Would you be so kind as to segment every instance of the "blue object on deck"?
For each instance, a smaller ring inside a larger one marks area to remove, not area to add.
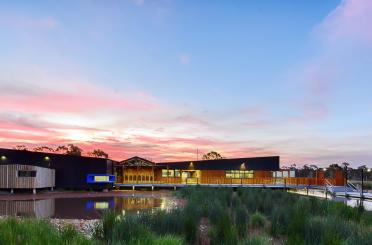
[[[114,175],[102,174],[87,174],[87,183],[91,184],[96,183],[115,183],[115,177]]]

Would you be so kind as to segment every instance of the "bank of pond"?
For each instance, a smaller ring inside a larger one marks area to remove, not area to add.
[[[342,203],[311,197],[302,196],[278,190],[260,189],[212,189],[186,188],[175,192],[179,199],[186,199],[186,205],[166,211],[159,210],[121,215],[114,212],[107,212],[97,224],[92,232],[92,238],[88,239],[72,227],[68,226],[58,230],[46,220],[8,218],[0,221],[0,244],[108,244],[116,245],[121,244],[157,244],[161,245],[186,244],[246,245],[251,244],[286,244],[293,245],[310,244],[339,245],[354,244],[368,245],[372,244],[372,212],[363,210],[363,208],[352,208]]]

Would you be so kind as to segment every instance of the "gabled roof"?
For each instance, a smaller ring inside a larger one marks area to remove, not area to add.
[[[148,166],[150,167],[155,166],[155,163],[151,161],[144,158],[138,157],[139,156],[135,156],[128,159],[124,160],[117,164],[117,165],[130,166]]]

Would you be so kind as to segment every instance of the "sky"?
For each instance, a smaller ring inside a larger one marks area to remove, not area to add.
[[[353,166],[367,165],[372,167],[372,17],[372,1],[368,0],[282,0],[222,1],[198,0],[56,1],[37,1],[0,1],[0,147],[11,148],[17,145],[25,145],[31,149],[38,146],[55,146],[72,143],[78,145],[86,152],[99,148],[107,152],[112,159],[121,160],[137,155],[156,161],[193,160],[212,149],[227,158],[280,155],[282,165],[314,164],[325,166],[335,163],[349,162]]]

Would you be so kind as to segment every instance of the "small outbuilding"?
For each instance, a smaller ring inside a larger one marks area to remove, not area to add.
[[[36,193],[36,189],[47,188],[53,188],[55,185],[55,170],[53,169],[36,166],[28,165],[12,164],[7,165],[0,165],[0,189],[10,189],[12,193],[14,189],[31,189]]]

